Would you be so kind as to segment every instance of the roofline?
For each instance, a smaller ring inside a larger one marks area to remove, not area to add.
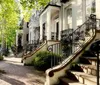
[[[50,6],[59,7],[60,8],[62,6],[54,5],[49,3],[42,11],[39,16],[43,13],[46,9],[47,8]]]

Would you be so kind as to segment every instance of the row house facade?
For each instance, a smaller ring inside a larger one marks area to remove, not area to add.
[[[69,70],[69,69],[72,64],[72,63],[77,62],[77,61],[84,50],[89,48],[90,44],[94,42],[95,40],[100,39],[100,34],[95,32],[97,32],[98,31],[96,30],[100,28],[100,20],[97,19],[99,19],[100,19],[100,8],[99,10],[100,1],[98,0],[51,0],[48,4],[42,11],[39,16],[39,21],[38,25],[33,19],[35,18],[35,15],[32,16],[32,20],[30,20],[36,24],[33,24],[31,25],[31,21],[29,26],[30,27],[29,36],[30,43],[34,43],[35,40],[39,40],[39,42],[44,42],[42,45],[35,50],[35,52],[31,53],[33,55],[23,57],[23,60],[25,64],[31,63],[34,56],[37,53],[41,51],[51,51],[55,53],[60,54],[60,45],[61,41],[66,41],[68,42],[65,42],[67,46],[71,46],[71,52],[67,51],[68,52],[67,57],[64,57],[59,65],[53,67],[52,60],[53,62],[54,60],[55,59],[51,60],[51,65],[52,65],[50,69],[46,70],[46,78],[45,85],[68,85],[70,84],[65,84],[65,82],[59,84],[60,81],[59,78],[66,75],[66,71]],[[74,85],[94,85],[94,83],[92,84],[87,83],[89,82],[84,83],[84,80],[80,82],[82,83],[78,83]],[[40,27],[39,31],[37,34],[36,31],[37,27]],[[99,20],[97,22],[96,19]],[[39,36],[36,35],[38,34]],[[35,37],[37,36],[38,38]],[[45,42],[43,41],[47,41]],[[68,38],[68,41],[67,40]]]
[[[40,16],[40,40],[44,39],[45,36],[47,40],[60,40],[61,38],[61,31],[63,30],[70,29],[74,29],[74,30],[79,26],[83,24],[81,23],[84,23],[91,13],[95,14],[95,11],[98,9],[94,9],[97,7],[95,7],[96,5],[95,0],[73,0],[69,1],[71,0],[66,0],[67,3],[62,3],[58,0],[53,0],[55,1],[50,1],[52,2],[48,4],[42,12]]]
[[[40,37],[39,33],[40,29],[39,20],[39,14],[40,12],[39,11],[34,9],[33,12],[33,13],[30,19],[29,24],[29,44],[34,44],[35,42],[39,42],[39,37]]]
[[[29,39],[28,40],[29,34],[29,30],[28,25],[29,23],[24,21],[23,19],[20,27],[17,31],[16,29],[16,44],[17,52],[21,52],[25,47],[28,43]]]
[[[39,25],[39,11],[38,11],[34,9],[32,13],[32,17],[31,15],[29,22],[27,22],[23,20],[22,21],[20,24],[20,28],[17,30],[16,31],[16,44],[17,52],[21,51],[23,55],[23,53],[22,51],[28,51],[33,50],[31,49],[35,46],[33,45],[39,43],[40,32],[39,34],[40,30]]]
[[[82,27],[86,21],[87,21],[91,14],[96,15],[96,18],[100,19],[100,8],[99,10],[100,1],[98,0],[52,0],[44,9],[40,15],[40,40],[42,40],[46,39],[48,42],[51,41],[53,42],[62,40],[63,35],[67,34],[68,31],[70,35],[70,32],[74,32],[78,28],[82,28]],[[58,83],[59,82],[59,78],[63,76],[65,76],[66,70],[70,68],[68,67],[71,65],[66,66],[68,62],[65,61],[67,61],[67,57],[62,64],[59,65],[53,68],[53,67],[47,70],[46,73],[46,80],[45,85],[54,85]],[[75,47],[72,47],[72,53],[71,55],[74,54],[73,56],[78,53],[74,51],[76,50],[77,52],[77,47],[74,49],[73,49]],[[100,28],[99,23],[100,22],[97,22],[98,28]],[[95,37],[97,38],[95,39],[100,39],[99,35]],[[68,84],[64,84],[60,83],[62,84],[57,84],[60,85],[66,85]],[[89,83],[86,85],[90,85]],[[73,37],[75,37],[74,34]],[[55,47],[51,48],[54,49],[54,48]],[[58,46],[57,50],[59,48]],[[84,34],[83,36],[85,37]],[[84,27],[83,28],[84,30]]]

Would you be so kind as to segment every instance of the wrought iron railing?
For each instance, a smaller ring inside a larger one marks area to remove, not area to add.
[[[58,43],[48,46],[48,51],[56,54],[61,56],[62,51],[61,53],[61,51],[62,47],[61,49],[61,44],[59,43]],[[59,58],[51,57],[51,67],[55,66],[56,64],[57,66],[57,62],[58,64],[61,60],[61,58]]]
[[[39,42],[36,40],[34,40],[34,43],[25,45],[23,51],[24,52],[23,55],[28,56],[26,55],[34,51],[40,46],[40,42]]]
[[[44,46],[47,43],[47,41],[44,41],[44,42],[38,42],[36,41],[34,44],[30,44],[32,46],[31,49],[27,49],[27,47],[29,47],[29,44],[26,46],[26,49],[23,50],[24,53],[23,53],[22,61],[21,62],[23,62],[23,60],[27,59],[28,58],[35,54],[34,53],[36,53],[36,51],[41,48],[41,46]],[[37,43],[36,43],[37,42]]]
[[[48,47],[50,52],[54,53],[62,55],[61,56],[61,57],[60,61],[58,61],[59,63],[68,62],[63,60],[67,60],[69,61],[72,56],[73,55],[78,52],[83,48],[84,48],[84,47],[88,41],[89,42],[95,35],[96,23],[96,16],[94,15],[90,15],[89,19],[79,27],[76,29],[74,29],[69,32],[69,30],[62,31],[61,34],[62,34],[61,37],[61,43],[59,43],[52,45]],[[59,48],[61,49],[57,49],[57,46],[61,46]],[[60,51],[57,51],[57,53],[54,51],[56,49]],[[51,64],[52,62],[53,61],[55,60],[51,59]],[[53,65],[50,67],[56,66],[52,64],[50,65]]]
[[[73,29],[67,29],[62,31],[61,32],[61,38],[62,36],[64,40],[65,37],[66,40],[66,36],[67,36],[73,32]]]

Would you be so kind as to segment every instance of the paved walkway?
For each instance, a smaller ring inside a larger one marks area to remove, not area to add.
[[[42,72],[35,70],[33,66],[23,66],[23,65],[21,62],[20,64],[21,58],[17,58],[11,57],[9,58],[5,58],[5,61],[0,61],[0,69],[5,70],[6,74],[0,74],[0,85],[44,85],[45,79],[45,74]]]

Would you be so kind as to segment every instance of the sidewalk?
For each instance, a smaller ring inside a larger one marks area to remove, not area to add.
[[[35,70],[33,66],[23,66],[22,62],[21,64],[20,61],[21,63],[21,58],[16,58],[12,57],[10,58],[5,58],[5,61],[0,61],[0,68],[1,70],[5,70],[6,74],[0,74],[0,85],[44,85],[45,79],[45,74],[42,72]]]

